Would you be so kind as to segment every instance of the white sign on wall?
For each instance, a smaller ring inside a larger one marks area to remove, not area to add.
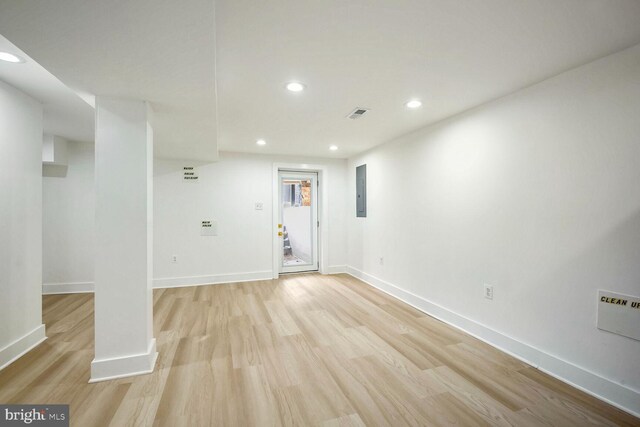
[[[638,340],[640,340],[640,297],[636,297],[612,292],[603,290],[598,290],[598,297],[597,328]]]
[[[201,231],[200,235],[203,236],[217,236],[217,221],[213,220],[205,220],[201,221]]]
[[[190,166],[184,166],[183,169],[183,182],[192,182],[190,183],[198,182],[199,177],[197,172],[194,167]]]

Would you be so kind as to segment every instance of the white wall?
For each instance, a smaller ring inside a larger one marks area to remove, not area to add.
[[[640,295],[640,51],[639,45],[401,138],[349,161],[349,271],[401,297],[510,350],[546,369],[636,412],[640,412],[640,342],[596,329],[596,301],[598,288]],[[355,166],[367,163],[368,218],[355,218]],[[483,283],[494,285],[494,301],[483,299]]]
[[[95,176],[94,167],[95,150],[93,144],[72,142],[67,142],[68,166],[66,177],[43,177],[43,288],[45,292],[54,292],[93,289],[94,269]]]
[[[199,182],[195,184],[182,183],[182,166],[197,165],[191,162],[155,159],[154,170],[154,275],[156,286],[169,286],[270,277],[272,268],[272,184],[274,163],[304,163],[328,165],[329,217],[329,265],[333,271],[342,271],[346,262],[346,217],[345,204],[346,160],[339,160],[226,153],[222,151],[219,162],[198,165]],[[66,178],[44,178],[44,248],[45,292],[93,291],[94,145],[69,143],[69,166]],[[200,220],[214,219],[218,221],[218,237],[200,237]],[[263,202],[263,211],[254,210],[255,202]],[[172,255],[177,255],[178,263],[172,263]]]
[[[42,145],[42,106],[36,101],[0,80],[0,368],[45,338],[41,315],[42,249],[42,188],[41,173]]]
[[[346,161],[326,159],[242,154],[222,152],[218,162],[198,166],[199,183],[182,183],[182,167],[191,165],[183,162],[157,159],[155,166],[154,255],[154,275],[157,286],[207,282],[271,277],[272,265],[273,232],[272,205],[273,163],[308,163],[326,165],[328,169],[328,182],[324,183],[329,193],[329,217],[327,227],[329,235],[329,267],[338,270],[343,269],[346,259],[345,203]],[[218,237],[200,237],[200,221],[214,219],[218,222]],[[263,202],[263,210],[255,210],[255,202]],[[171,263],[172,255],[177,255],[178,263]]]

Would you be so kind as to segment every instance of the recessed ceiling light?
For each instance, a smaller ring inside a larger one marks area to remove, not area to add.
[[[305,89],[305,85],[301,83],[297,82],[288,82],[286,86],[287,90],[291,91],[292,92],[300,92],[304,90]]]
[[[24,60],[17,56],[7,52],[0,52],[0,60],[12,63],[19,63],[24,62]]]
[[[405,104],[407,108],[412,109],[416,109],[422,106],[422,102],[418,100],[412,100],[410,101],[409,101]]]
[[[332,151],[334,151],[338,150],[338,146],[334,145],[332,145],[328,148]]]
[[[260,146],[262,146],[266,145],[266,141],[264,139],[260,139],[256,141],[256,144]]]

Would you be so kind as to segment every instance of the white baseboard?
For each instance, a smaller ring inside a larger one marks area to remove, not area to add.
[[[41,324],[30,332],[1,349],[0,350],[0,370],[1,370],[8,366],[22,356],[43,342],[47,338],[45,334],[45,325]]]
[[[201,276],[174,277],[153,279],[153,289],[163,288],[182,287],[229,283],[262,280],[272,280],[272,271],[261,271],[256,272]],[[74,283],[46,283],[42,285],[43,295],[83,293],[94,293],[94,282],[76,282]]]
[[[347,265],[346,272],[372,286],[436,318],[481,340],[494,347],[519,359],[564,382],[635,416],[640,417],[640,392],[634,390],[600,376],[596,374],[501,333],[421,297],[352,267]]]
[[[240,273],[204,276],[195,276],[164,278],[158,278],[153,280],[153,289],[164,288],[182,287],[195,286],[217,284],[252,281],[265,280],[272,280],[272,271],[260,271],[258,272]]]
[[[323,274],[337,274],[346,273],[347,269],[347,265],[336,265],[332,266],[328,266],[325,273]]]
[[[104,381],[133,376],[147,374],[153,372],[158,355],[156,348],[156,341],[154,337],[150,342],[146,353],[130,355],[112,358],[98,360],[94,359],[91,364],[91,376],[89,383]]]
[[[42,295],[61,294],[84,293],[94,293],[94,282],[75,282],[73,283],[44,283],[42,286]]]

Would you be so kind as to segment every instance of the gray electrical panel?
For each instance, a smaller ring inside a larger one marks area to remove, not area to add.
[[[356,167],[356,190],[357,200],[356,198],[357,217],[367,217],[366,200],[366,164]]]

